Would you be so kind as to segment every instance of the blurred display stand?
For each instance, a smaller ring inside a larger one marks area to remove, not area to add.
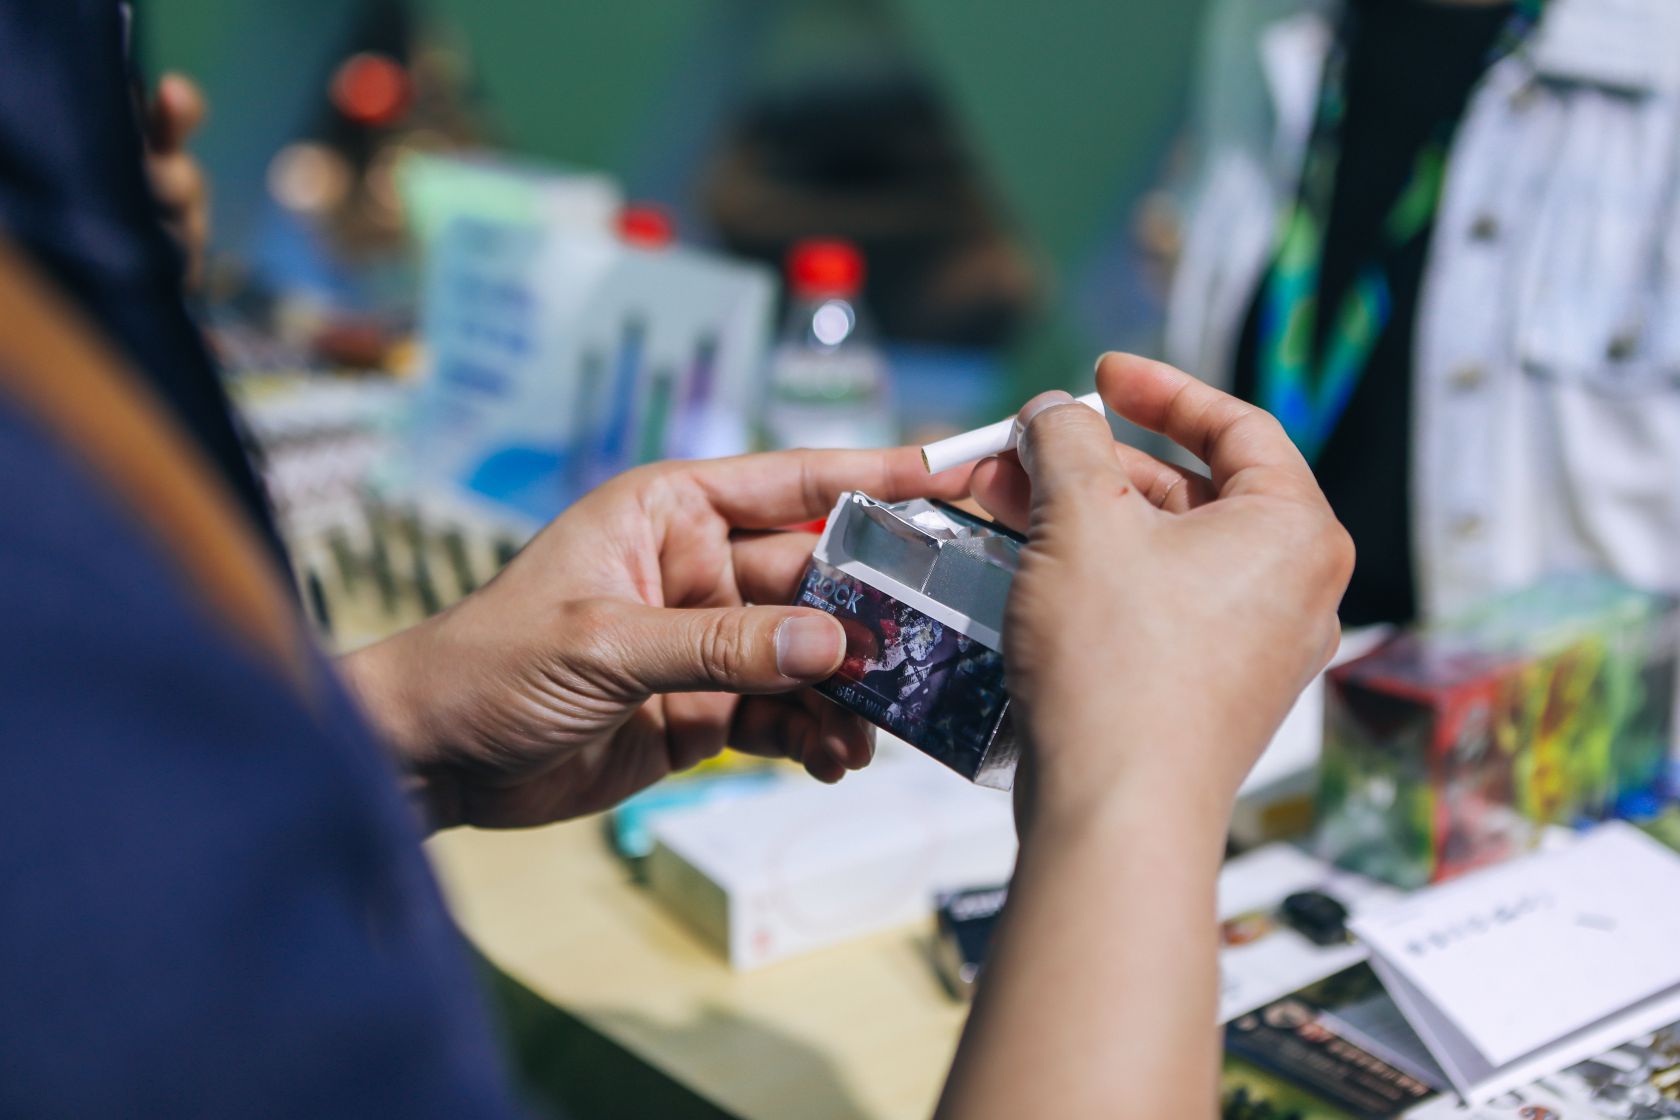
[[[487,218],[476,204],[452,214],[448,203],[463,191],[429,185],[430,175],[462,173],[427,160],[411,176],[428,235],[421,326],[428,367],[418,394],[411,434],[413,484],[451,489],[495,503],[539,524],[559,513],[575,495],[637,464],[666,458],[708,457],[746,451],[774,300],[775,282],[764,270],[682,247],[649,249],[628,245],[599,224],[600,208],[591,202],[573,209],[541,208],[537,219]],[[485,198],[485,168],[478,166],[469,198]],[[564,176],[545,186],[550,197],[564,197]],[[579,193],[597,195],[594,177],[586,177]]]
[[[494,159],[408,153],[395,172],[422,269],[419,321],[337,305],[315,292],[243,290],[212,312],[211,327],[298,569],[299,585],[319,628],[341,649],[359,645],[426,617],[479,586],[579,493],[633,466],[658,459],[721,456],[747,450],[775,297],[774,279],[763,269],[692,249],[620,238],[622,194],[607,176]]]
[[[611,234],[624,204],[622,189],[608,175],[576,169],[560,168],[483,153],[446,155],[417,152],[406,155],[397,168],[397,181],[410,234],[423,251],[435,247],[452,223],[469,219],[534,228],[549,232]]]

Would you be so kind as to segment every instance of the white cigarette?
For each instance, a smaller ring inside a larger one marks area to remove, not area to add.
[[[1016,446],[1017,436],[1014,417],[926,445],[921,449],[924,463],[929,473],[935,474],[1012,449]],[[1092,393],[1078,398],[1077,402],[1092,408],[1100,415],[1105,415],[1104,405],[1098,393]]]

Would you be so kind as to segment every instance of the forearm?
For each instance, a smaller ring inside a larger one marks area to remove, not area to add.
[[[1217,949],[1215,888],[1226,822],[1198,806],[1177,804],[1158,789],[1141,789],[1096,818],[1072,824],[1045,817],[1027,827],[1008,905],[938,1113],[944,1120],[979,1120],[1033,1115],[1212,1118],[1216,1112],[1218,1043],[1216,1027]]]

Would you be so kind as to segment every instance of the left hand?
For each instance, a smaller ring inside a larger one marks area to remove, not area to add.
[[[605,809],[672,772],[683,770],[729,746],[756,753],[792,757],[819,779],[832,782],[868,762],[874,750],[867,725],[805,687],[829,677],[841,662],[845,643],[841,625],[820,611],[790,607],[817,538],[805,532],[767,531],[827,515],[841,492],[856,488],[882,500],[966,495],[967,470],[929,478],[914,447],[885,451],[785,452],[712,461],[658,464],[630,471],[587,495],[543,531],[486,587],[430,621],[343,660],[352,686],[425,787],[437,823],[522,828]]]
[[[196,84],[180,74],[166,74],[160,81],[151,103],[147,108],[147,165],[153,188],[163,208],[165,224],[180,245],[187,262],[187,290],[196,289],[201,282],[210,233],[209,190],[203,170],[187,146],[206,116],[206,101]]]

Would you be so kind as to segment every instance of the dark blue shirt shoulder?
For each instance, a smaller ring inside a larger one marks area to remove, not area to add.
[[[6,805],[0,816],[0,1116],[497,1117],[513,1115],[495,1045],[460,942],[423,860],[414,824],[379,749],[324,664],[325,698],[308,704],[223,631],[140,525],[68,451],[0,402],[0,756]]]

